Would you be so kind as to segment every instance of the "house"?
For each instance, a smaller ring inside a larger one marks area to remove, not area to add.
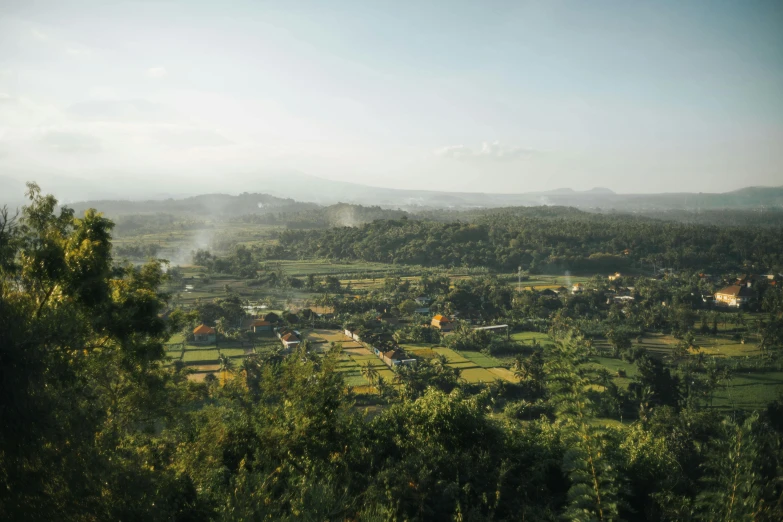
[[[273,312],[271,312],[266,314],[262,319],[272,324],[278,324],[281,320],[279,316]]]
[[[272,330],[272,326],[270,322],[262,319],[256,319],[250,324],[249,329],[254,333],[268,332]]]
[[[201,324],[193,330],[194,340],[194,344],[210,344],[216,342],[216,330],[204,324]]]
[[[584,291],[584,285],[581,283],[577,283],[572,286],[571,292],[574,294],[581,293]]]
[[[416,362],[416,359],[410,357],[402,350],[398,348],[393,348],[393,349],[378,353],[381,360],[390,367],[401,365],[412,364]]]
[[[299,345],[301,341],[295,332],[288,332],[280,337],[281,342],[286,349],[291,349]]]
[[[608,276],[608,280],[610,281],[614,281],[621,278],[622,276],[620,272],[617,272],[613,274]]]
[[[430,311],[431,312],[429,307],[423,307],[419,308],[416,308],[414,311],[416,314],[429,315]]]
[[[432,300],[428,297],[424,296],[419,296],[414,299],[418,305],[424,306],[429,305]]]
[[[440,314],[436,314],[431,321],[431,325],[439,329],[444,332],[450,332],[453,328],[453,324],[452,320],[447,317]]]
[[[292,330],[285,328],[281,329],[277,329],[276,332],[277,337],[280,339],[283,345],[286,349],[290,349],[297,346],[301,341],[301,336],[299,332],[295,330]]]
[[[720,290],[715,293],[715,302],[719,305],[734,307],[740,307],[748,302],[753,296],[753,292],[749,286],[731,285]]]

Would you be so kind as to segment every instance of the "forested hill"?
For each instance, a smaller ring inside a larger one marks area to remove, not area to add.
[[[519,216],[509,212],[480,217],[473,223],[457,222],[443,223],[405,219],[376,221],[359,227],[344,227],[325,230],[287,230],[280,233],[276,245],[266,247],[264,254],[270,258],[302,258],[310,257],[403,263],[430,266],[482,266],[502,270],[516,270],[518,266],[533,271],[582,271],[591,273],[635,268],[648,270],[664,267],[706,270],[778,269],[783,267],[783,255],[780,248],[782,231],[778,228],[728,227],[681,224],[620,215],[593,215],[577,212],[559,217],[555,214],[545,217]]]
[[[113,200],[81,202],[67,205],[76,211],[77,215],[90,208],[100,209],[102,213],[109,217],[143,214],[156,214],[160,213],[191,217],[209,217],[236,216],[256,214],[264,214],[272,212],[299,212],[315,209],[318,205],[311,203],[299,202],[289,198],[279,198],[266,194],[244,193],[237,196],[222,194],[209,194],[180,199],[137,201]]]

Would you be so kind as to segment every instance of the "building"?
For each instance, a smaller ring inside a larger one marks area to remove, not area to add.
[[[296,334],[291,332],[280,337],[281,341],[285,348],[290,349],[295,347],[300,344],[300,340]]]
[[[204,324],[201,324],[193,330],[194,340],[194,344],[211,344],[216,342],[216,330]]]
[[[431,325],[439,329],[444,332],[450,332],[453,328],[453,324],[452,320],[447,317],[440,314],[436,314],[431,321]]]
[[[282,329],[276,332],[278,337],[281,341],[283,345],[286,349],[291,349],[296,347],[301,343],[300,334],[296,330]]]
[[[415,298],[416,303],[422,306],[424,306],[429,305],[432,300],[428,297],[424,296],[420,296]]]
[[[281,320],[279,316],[275,313],[271,312],[266,314],[262,319],[272,324],[278,324]]]
[[[581,293],[584,291],[584,285],[581,283],[577,283],[572,286],[571,292],[574,294]]]
[[[740,307],[748,302],[753,296],[753,292],[749,286],[731,285],[720,290],[715,293],[715,302],[719,305],[733,307]]]
[[[268,332],[272,330],[272,326],[270,322],[262,319],[256,319],[250,324],[249,329],[254,333]]]
[[[621,278],[622,276],[620,272],[617,272],[613,274],[608,276],[608,280],[610,281],[614,281]]]

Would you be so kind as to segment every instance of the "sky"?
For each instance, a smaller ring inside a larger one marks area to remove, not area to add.
[[[722,192],[753,185],[783,186],[783,2],[778,0],[580,1],[309,1],[0,0],[0,174],[17,178],[64,176],[161,188],[185,185],[204,187],[204,193],[245,187],[260,173],[297,171],[324,178],[385,187],[498,193],[607,187],[621,193]]]

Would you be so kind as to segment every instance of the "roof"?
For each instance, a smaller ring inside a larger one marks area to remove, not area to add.
[[[215,329],[214,329],[203,324],[201,324],[193,330],[193,334],[198,334],[202,335],[207,334],[214,334],[216,333]]]
[[[383,356],[391,360],[400,360],[404,358],[405,357],[405,353],[400,350],[396,349],[395,349],[384,352],[383,351]]]
[[[748,297],[752,295],[752,291],[748,288],[744,286],[736,285],[731,285],[716,292],[716,294],[721,294],[728,295],[736,297]]]
[[[269,322],[265,320],[258,319],[254,321],[253,321],[250,326],[254,327],[263,326],[269,326],[270,324]]]
[[[288,333],[281,337],[281,341],[288,342],[299,342],[299,341],[298,337],[294,334],[292,333]]]
[[[452,321],[448,318],[440,314],[438,314],[434,316],[433,319],[434,320],[441,322],[450,322]]]

